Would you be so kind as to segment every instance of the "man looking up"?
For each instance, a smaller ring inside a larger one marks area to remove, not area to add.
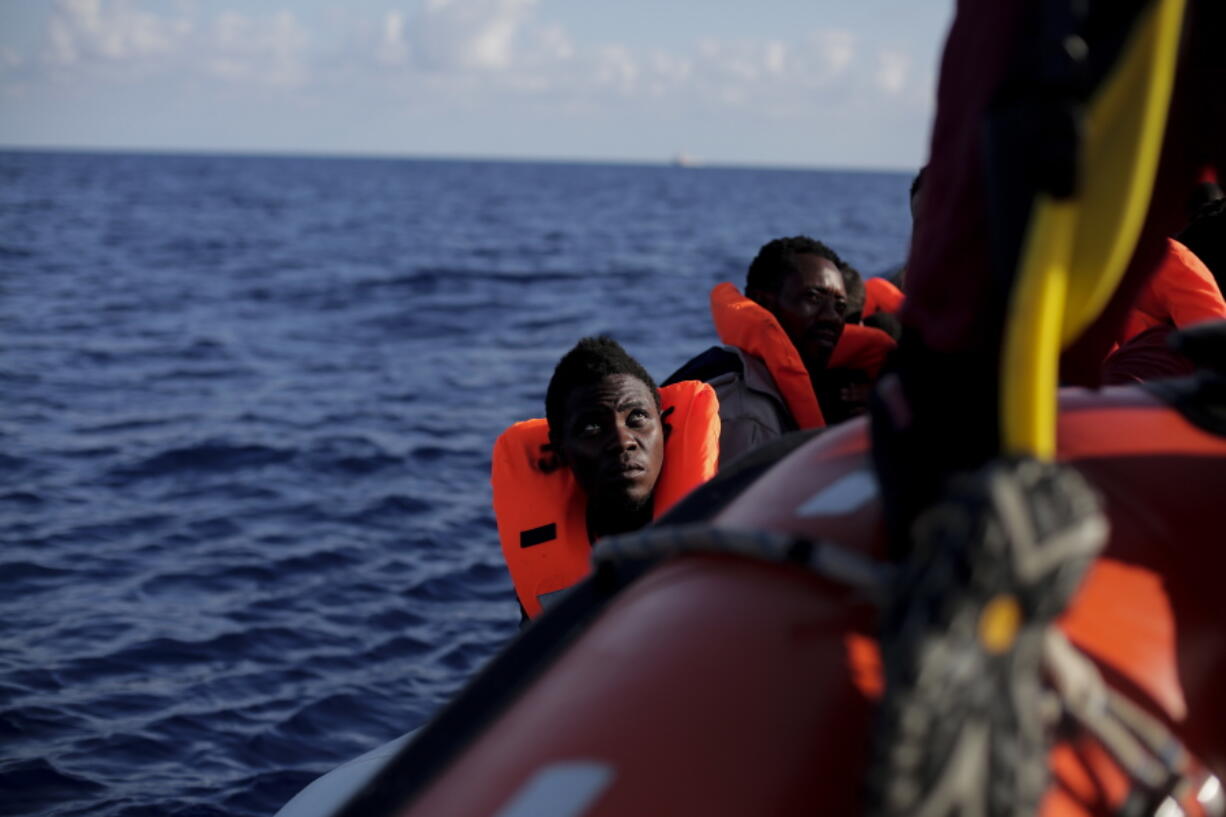
[[[535,617],[556,595],[583,579],[589,571],[591,544],[602,537],[633,531],[648,524],[693,488],[713,476],[718,458],[719,421],[714,392],[704,383],[684,382],[659,390],[646,370],[611,338],[595,337],[583,339],[559,361],[545,393],[546,418],[515,423],[500,436],[493,450],[492,479],[494,509],[504,555],[525,617]]]
[[[863,412],[868,383],[875,377],[895,344],[883,331],[843,322],[848,302],[838,255],[825,244],[805,236],[774,239],[762,247],[749,267],[744,296],[731,283],[718,284],[711,293],[711,309],[716,329],[725,346],[710,349],[683,365],[666,383],[695,378],[710,383],[719,397],[721,425],[720,456],[723,463],[784,433],[801,428],[819,428]]]
[[[588,499],[586,513],[587,534],[590,540],[638,529],[650,521],[652,495],[663,464],[665,435],[661,414],[661,397],[650,375],[613,340],[606,338],[590,338],[582,340],[558,365],[547,389],[546,406],[550,443],[560,465],[568,466]]]

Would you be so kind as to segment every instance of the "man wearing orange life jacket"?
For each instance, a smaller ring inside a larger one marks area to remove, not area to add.
[[[845,314],[845,323],[869,326],[884,331],[897,341],[901,338],[901,326],[896,316],[901,307],[904,296],[900,289],[884,277],[863,278],[855,268],[845,262],[840,267],[848,297],[848,305]]]
[[[492,460],[493,502],[502,548],[525,619],[534,617],[562,592],[583,579],[589,572],[591,543],[602,537],[632,531],[648,524],[693,488],[713,476],[718,456],[719,421],[714,392],[705,383],[685,382],[660,390],[645,370],[612,339],[585,338],[560,360],[546,393],[546,418],[515,423],[497,439]]]
[[[865,293],[865,300],[862,317],[867,318],[882,312],[893,314],[900,313],[905,296],[902,291],[885,277],[874,277],[864,281]]]
[[[823,427],[863,412],[868,384],[875,379],[896,344],[885,333],[869,327],[845,324],[846,294],[838,255],[824,244],[806,236],[776,239],[763,246],[750,266],[744,296],[730,282],[717,285],[711,293],[712,316],[723,347],[713,347],[683,365],[666,383],[690,379],[708,381],[718,395],[721,424],[720,454],[721,464],[791,430]]]
[[[1165,325],[1183,328],[1207,321],[1226,319],[1226,301],[1211,271],[1200,258],[1179,241],[1168,238],[1166,249],[1159,266],[1139,293],[1125,322],[1119,342],[1123,344],[1146,330]]]
[[[1226,280],[1226,199],[1206,203],[1176,240],[1167,239],[1167,248],[1159,267],[1142,289],[1126,319],[1119,347],[1109,355],[1103,365],[1103,383],[1109,385],[1145,381],[1187,375],[1195,369],[1191,360],[1175,350],[1171,339],[1178,330],[1200,323],[1226,318],[1226,303],[1222,296],[1222,287]]]

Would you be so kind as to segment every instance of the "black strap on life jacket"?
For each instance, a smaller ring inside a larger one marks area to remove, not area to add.
[[[548,524],[530,529],[525,530],[520,532],[520,548],[527,548],[546,543],[557,539],[557,527],[556,523],[548,523]]]

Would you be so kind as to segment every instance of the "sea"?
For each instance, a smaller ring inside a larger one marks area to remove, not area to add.
[[[908,173],[579,163],[0,151],[0,815],[123,817],[265,817],[326,770],[423,724],[517,634],[519,618],[490,507],[490,450],[496,436],[513,421],[542,415],[544,390],[556,361],[584,335],[616,338],[660,380],[716,341],[706,299],[713,284],[743,279],[758,246],[777,236],[808,234],[829,244],[867,276],[894,269],[904,260],[909,238]]]

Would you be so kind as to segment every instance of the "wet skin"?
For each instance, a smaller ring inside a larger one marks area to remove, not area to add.
[[[843,331],[846,294],[842,276],[837,267],[827,259],[813,254],[801,254],[795,257],[796,272],[786,275],[778,293],[755,292],[752,297],[774,315],[799,353],[811,376],[815,378],[823,371]]]
[[[573,389],[566,399],[563,429],[555,438],[555,446],[563,462],[569,466],[588,498],[589,532],[593,537],[633,530],[650,521],[652,495],[663,464],[665,439],[660,414],[651,389],[635,376],[609,375],[596,384]]]

